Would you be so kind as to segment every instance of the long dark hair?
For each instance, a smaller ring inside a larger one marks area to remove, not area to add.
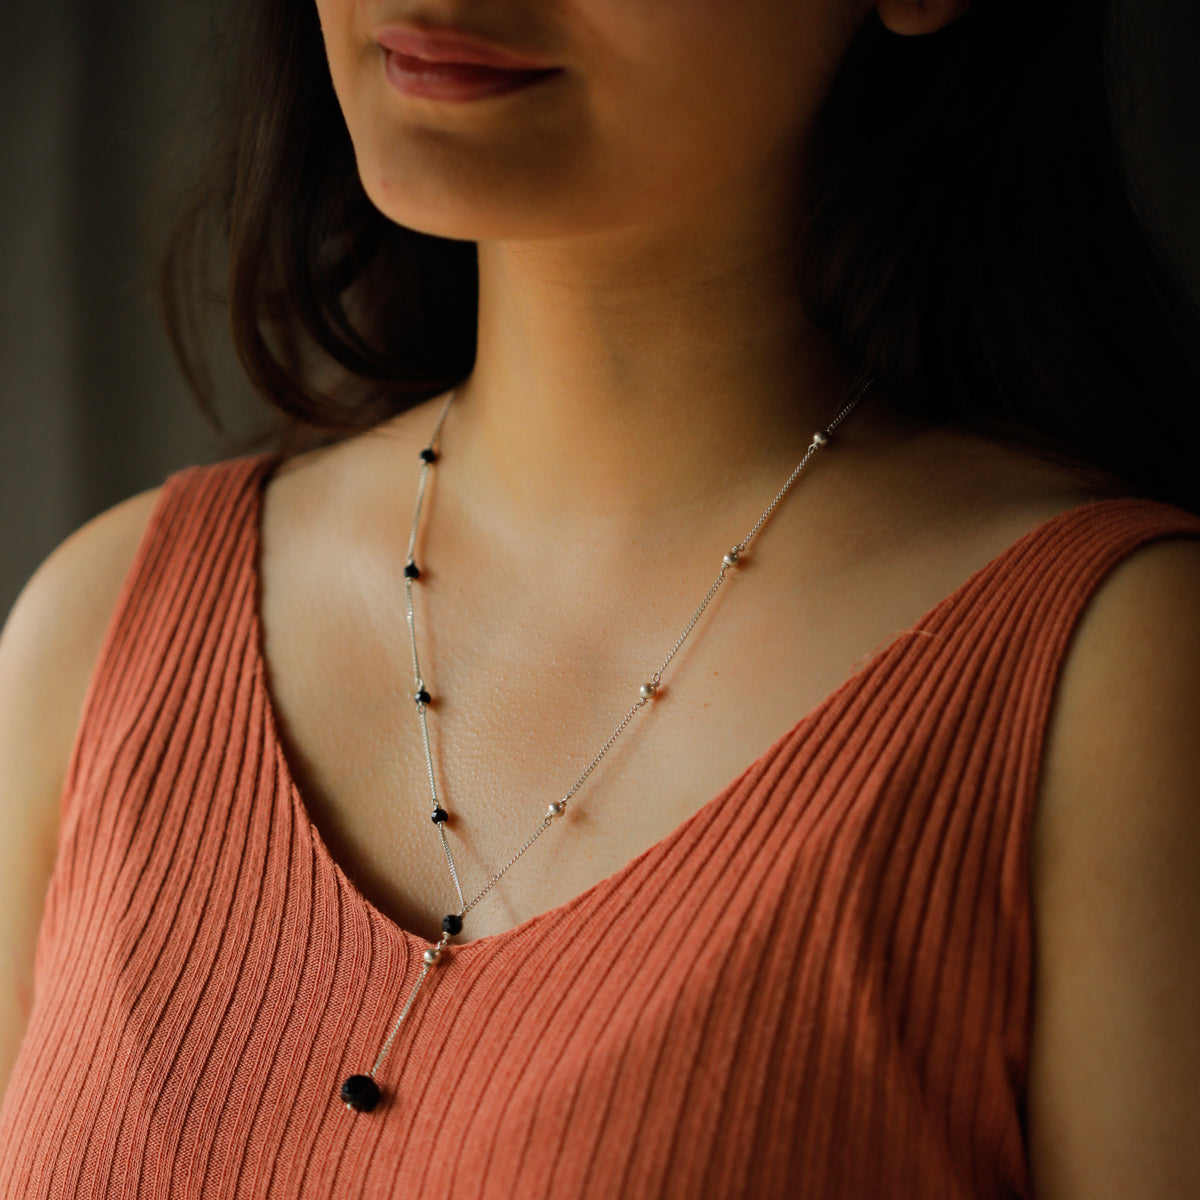
[[[851,371],[866,369],[910,413],[1018,439],[1111,474],[1131,489],[1200,512],[1200,475],[1191,462],[1200,427],[1200,319],[1193,299],[1131,190],[1117,140],[1110,82],[1114,12],[1098,0],[975,0],[968,12],[940,33],[921,37],[892,36],[872,12],[842,62],[807,149],[800,266],[813,319],[833,337]],[[474,361],[478,281],[473,244],[422,235],[390,223],[370,204],[358,179],[351,145],[330,81],[314,5],[285,0],[245,3],[213,162],[174,231],[164,259],[161,294],[172,343],[202,406],[213,413],[201,332],[215,264],[237,356],[255,389],[281,413],[284,445],[354,433],[463,380]]]

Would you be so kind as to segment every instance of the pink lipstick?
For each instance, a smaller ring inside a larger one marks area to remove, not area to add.
[[[385,70],[389,83],[403,94],[428,99],[462,102],[507,93],[533,85],[557,74],[560,68],[533,57],[503,50],[473,36],[447,30],[430,30],[396,26],[380,30],[375,38],[386,54]]]

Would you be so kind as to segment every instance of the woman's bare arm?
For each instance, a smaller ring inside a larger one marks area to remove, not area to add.
[[[157,488],[130,498],[89,522],[57,548],[30,579],[18,599],[0,636],[0,1095],[6,1087],[28,1019],[32,990],[34,951],[55,850],[61,791],[86,691],[115,603],[158,495]]]
[[[1033,880],[1039,956],[1028,1120],[1037,1200],[1176,1200],[1200,1196],[1200,544],[1180,541],[1156,544],[1136,554],[1112,576],[1084,617],[1065,668],[1051,731],[1034,841]]]

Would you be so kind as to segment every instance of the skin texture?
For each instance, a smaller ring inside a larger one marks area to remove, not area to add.
[[[806,320],[788,268],[807,125],[868,6],[858,0],[537,0],[477,5],[319,0],[330,65],[369,195],[389,217],[415,228],[480,242],[480,342],[476,367],[453,406],[427,515],[429,563],[417,600],[423,655],[438,667],[437,760],[456,815],[460,870],[485,880],[563,777],[571,782],[609,734],[646,662],[659,662],[710,581],[721,551],[749,528],[848,386],[833,351]],[[1196,807],[1200,550],[1175,543],[1136,555],[1100,593],[1072,650],[1051,731],[1032,878],[1039,933],[1037,1015],[1028,1118],[1036,1195],[1056,1200],[1177,1197],[1200,1193],[1188,1132],[1200,1125],[1200,1006]],[[493,933],[564,902],[667,834],[876,651],[1034,525],[1090,497],[1063,472],[964,435],[902,422],[875,393],[772,521],[755,556],[675,666],[664,696],[605,763],[602,803],[572,809],[570,838],[510,874],[473,916],[467,938]],[[363,892],[403,926],[432,935],[446,906],[446,869],[397,798],[425,795],[398,599],[417,455],[436,417],[431,403],[350,441],[291,460],[268,487],[263,522],[262,613],[273,700],[294,773],[321,834]],[[141,497],[80,530],[32,580],[0,641],[0,902],[0,941],[13,975],[0,986],[0,1083],[17,1046],[59,792],[91,665],[149,508]],[[525,93],[459,106],[410,99],[388,88],[372,30],[400,19],[467,29],[563,65],[559,77]],[[964,4],[879,0],[879,16],[898,33],[921,37],[959,16]]]

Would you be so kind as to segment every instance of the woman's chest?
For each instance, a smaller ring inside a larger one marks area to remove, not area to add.
[[[461,940],[493,934],[565,902],[623,867],[714,800],[773,744],[853,675],[861,660],[858,643],[834,622],[796,621],[777,597],[753,595],[752,580],[736,580],[704,616],[663,671],[657,673],[692,613],[680,611],[677,630],[663,620],[648,632],[615,631],[616,652],[604,645],[605,622],[595,630],[526,610],[482,627],[479,615],[426,603],[417,624],[420,679],[414,675],[409,634],[402,620],[390,635],[371,622],[325,625],[286,605],[269,613],[272,703],[289,764],[307,809],[334,856],[365,894],[400,925],[434,940],[443,918],[492,884],[488,896],[467,916]],[[462,902],[441,842],[442,833],[452,853]],[[547,823],[548,808],[557,802],[566,812]],[[436,808],[448,815],[441,827],[431,819]],[[659,676],[650,699],[640,689]],[[298,646],[326,648],[296,657]]]

